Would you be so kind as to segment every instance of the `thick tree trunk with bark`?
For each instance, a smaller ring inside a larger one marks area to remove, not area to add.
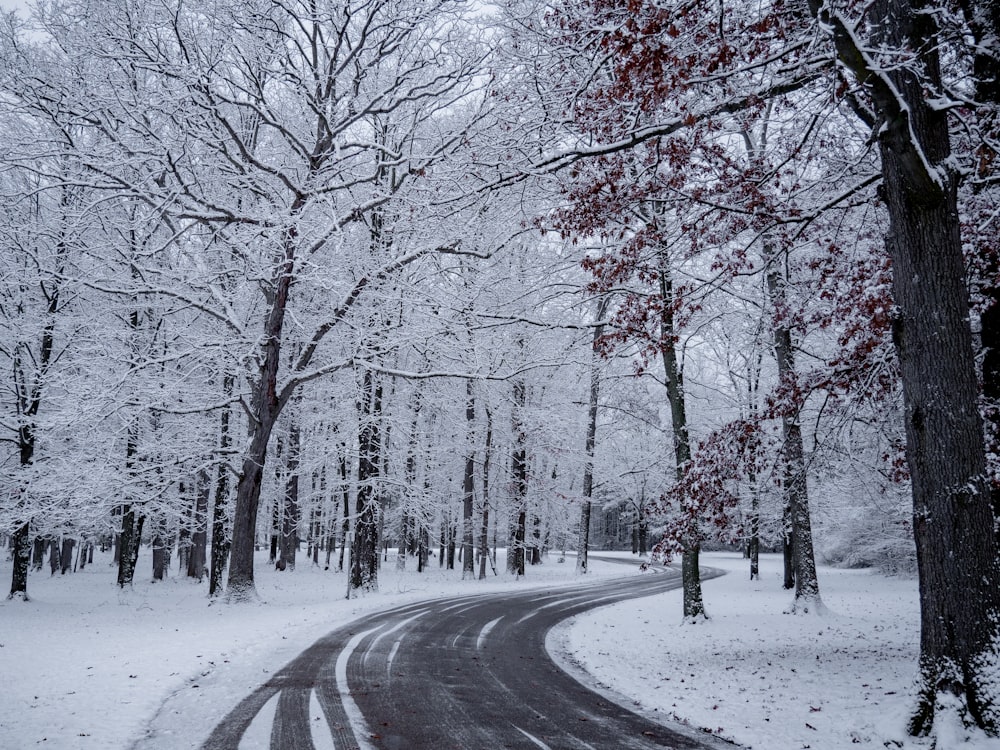
[[[894,296],[900,315],[893,328],[903,376],[908,460],[913,487],[914,521],[921,594],[921,702],[910,729],[916,734],[929,732],[941,693],[957,695],[965,702],[972,721],[995,731],[1000,729],[1000,709],[993,702],[998,687],[992,666],[1000,636],[1000,584],[994,514],[986,474],[982,427],[980,422],[954,184],[939,192],[936,200],[926,193],[916,193],[905,177],[906,167],[889,147],[882,148],[891,223],[889,245],[894,264]]]
[[[27,581],[30,564],[32,548],[30,537],[30,524],[26,523],[16,529],[11,538],[10,545],[13,569],[11,590],[8,598],[19,598],[27,600]]]
[[[351,589],[373,591],[378,589],[379,516],[381,504],[379,500],[379,482],[381,462],[381,437],[382,387],[374,373],[366,369],[363,379],[360,415],[358,488],[356,504],[356,516],[351,554]]]
[[[942,90],[936,15],[905,0],[887,0],[877,13],[888,21],[878,27],[878,45],[919,52],[913,62],[887,72],[871,71],[853,33],[827,6],[811,0],[810,7],[833,36],[839,59],[869,88],[883,124],[879,131],[884,196],[890,219],[887,243],[893,266],[893,292],[898,311],[892,327],[903,383],[907,459],[911,477],[921,605],[920,699],[908,729],[917,736],[933,732],[937,712],[958,711],[960,721],[1000,734],[1000,683],[995,664],[1000,636],[1000,568],[995,516],[986,468],[985,439],[980,415],[957,196],[957,175],[952,171],[948,111],[926,99]]]
[[[61,542],[60,559],[60,572],[63,576],[72,569],[73,551],[77,541],[71,537],[64,536]]]
[[[121,514],[122,522],[119,546],[118,584],[121,589],[132,585],[139,549],[145,516],[136,512],[134,504],[123,505]]]
[[[277,266],[267,297],[269,303],[258,373],[253,389],[249,430],[249,443],[239,476],[234,514],[227,599],[234,602],[256,600],[253,559],[259,503],[264,468],[271,434],[283,405],[277,387],[283,328],[294,271],[296,231],[291,227],[286,233],[281,262]],[[291,215],[297,217],[305,201],[301,197],[292,202]]]
[[[47,298],[46,322],[43,328],[36,363],[37,375],[31,384],[23,369],[25,363],[19,354],[14,359],[15,378],[21,381],[18,391],[17,407],[22,421],[18,428],[17,435],[20,467],[25,468],[33,463],[36,444],[35,421],[41,406],[44,385],[52,361],[55,344],[56,316],[59,310],[63,261],[67,252],[67,244],[61,240],[57,246],[57,273],[53,276],[56,280],[50,288],[46,283],[41,283],[41,291]],[[30,536],[30,521],[25,521],[16,528],[10,546],[12,561],[12,580],[9,598],[19,598],[27,602],[27,581],[31,550]],[[63,207],[68,206],[66,193],[61,196]],[[19,508],[26,500],[22,493],[18,503]],[[41,559],[36,559],[36,569],[41,569]]]
[[[929,732],[942,694],[961,698],[973,722],[997,732],[1000,727],[1000,708],[993,703],[998,686],[992,666],[1000,636],[1000,578],[994,516],[986,473],[984,444],[979,412],[954,180],[938,190],[923,190],[910,179],[907,162],[887,143],[882,147],[884,181],[891,222],[888,244],[893,261],[893,290],[899,313],[893,329],[903,377],[908,461],[912,482],[921,603],[921,700],[910,729],[917,735]],[[935,164],[947,157],[947,131],[941,114],[924,110],[917,122]]]

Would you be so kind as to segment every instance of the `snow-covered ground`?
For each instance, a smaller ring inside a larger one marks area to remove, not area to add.
[[[698,624],[682,624],[680,591],[593,610],[563,624],[549,635],[549,648],[649,714],[680,720],[756,750],[831,750],[853,748],[920,747],[921,743],[904,743],[904,730],[919,649],[919,614],[916,580],[886,578],[865,570],[820,569],[820,588],[827,611],[820,615],[783,615],[793,597],[783,588],[780,556],[762,556],[760,581],[749,581],[749,564],[737,554],[702,554],[702,565],[729,570],[727,575],[702,583],[709,620]]]
[[[391,562],[381,574],[381,593],[347,601],[345,576],[301,564],[294,573],[278,573],[261,561],[257,569],[262,604],[236,607],[206,603],[206,587],[180,578],[153,585],[142,578],[131,592],[119,592],[105,558],[81,572],[50,578],[46,572],[31,574],[28,602],[0,600],[0,748],[66,748],[195,747],[219,717],[278,668],[322,635],[362,614],[426,598],[574,582],[573,559],[558,565],[554,556],[519,582],[502,575],[483,581],[460,581],[460,572],[396,573]],[[782,615],[791,598],[780,586],[780,559],[764,557],[761,581],[748,582],[745,562],[736,555],[703,555],[703,565],[734,571],[704,584],[711,621],[697,625],[681,625],[679,592],[614,605],[577,617],[550,634],[550,648],[588,671],[598,683],[643,711],[688,722],[757,750],[883,748],[886,741],[901,740],[918,646],[917,584],[912,580],[888,579],[867,572],[821,569],[821,588],[829,612],[821,616]],[[618,564],[594,562],[592,575],[608,576],[630,574]],[[158,740],[140,743],[155,715]],[[10,580],[10,562],[0,562],[0,581]]]

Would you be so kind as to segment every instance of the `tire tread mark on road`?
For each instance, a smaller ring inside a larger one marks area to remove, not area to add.
[[[309,710],[312,687],[303,687],[297,686],[282,688],[272,728],[270,746],[274,750],[293,748],[297,750],[315,750],[311,734]]]

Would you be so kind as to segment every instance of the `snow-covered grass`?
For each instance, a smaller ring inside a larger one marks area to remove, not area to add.
[[[653,715],[679,720],[756,750],[833,750],[844,748],[926,747],[928,743],[905,740],[904,724],[913,704],[912,691],[919,648],[919,609],[916,580],[883,577],[866,570],[820,569],[820,587],[827,611],[822,614],[783,615],[793,597],[783,589],[780,556],[762,556],[760,581],[750,581],[748,562],[732,554],[702,554],[702,565],[728,570],[729,574],[703,583],[709,621],[696,624],[682,624],[680,591],[591,611],[563,624],[550,634],[550,649],[589,673],[598,683]],[[998,747],[995,741],[976,742],[962,747]]]
[[[321,635],[363,614],[427,598],[575,583],[573,559],[558,565],[555,555],[519,582],[502,575],[483,581],[460,581],[460,571],[396,572],[391,561],[382,572],[380,593],[346,601],[346,576],[301,564],[295,572],[276,573],[261,557],[257,570],[261,605],[208,605],[205,586],[180,578],[153,585],[140,575],[132,592],[119,592],[106,557],[81,572],[63,576],[33,573],[29,581],[30,602],[0,600],[0,748],[125,749],[159,750],[197,747],[220,716]],[[681,625],[679,591],[614,605],[574,618],[550,635],[551,650],[585,668],[596,682],[643,711],[705,728],[755,750],[834,750],[841,748],[927,747],[902,737],[918,649],[918,606],[915,580],[883,578],[868,571],[821,569],[820,580],[828,614],[785,616],[791,595],[781,589],[780,558],[763,557],[761,581],[749,582],[746,563],[737,555],[703,554],[704,565],[733,571],[704,585],[710,621],[696,625]],[[628,574],[619,564],[592,562],[592,575],[608,576]],[[0,561],[0,581],[9,581],[11,563]],[[962,746],[974,750],[998,746],[983,742]],[[140,570],[148,571],[148,560],[140,559]]]

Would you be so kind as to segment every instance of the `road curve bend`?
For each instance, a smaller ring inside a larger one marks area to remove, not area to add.
[[[734,747],[712,737],[679,727],[672,728],[639,715],[594,692],[556,666],[545,650],[545,636],[556,623],[595,607],[680,587],[680,573],[670,568],[652,568],[644,573],[561,588],[430,600],[371,615],[332,632],[309,647],[226,715],[203,744],[203,750],[248,750],[250,745],[278,750],[490,750],[512,748],[530,750],[647,750],[654,747],[681,750],[716,750]],[[269,735],[249,743],[248,728],[270,722]],[[722,571],[704,571],[705,579]]]

